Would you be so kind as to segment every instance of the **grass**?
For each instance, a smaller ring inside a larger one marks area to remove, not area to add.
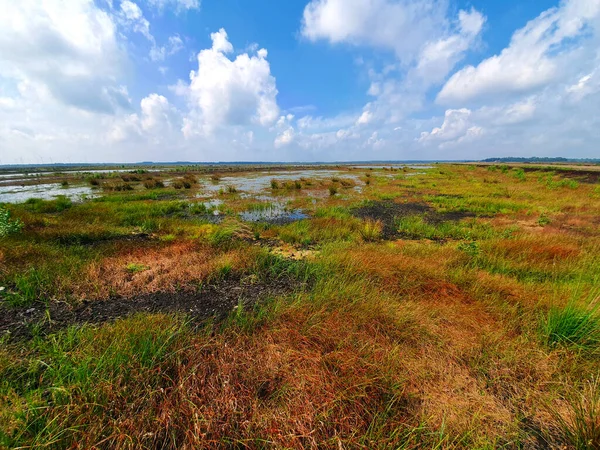
[[[572,298],[565,306],[552,306],[548,312],[546,317],[542,320],[541,330],[544,341],[551,347],[555,347],[559,345],[565,345],[574,347],[578,349],[597,352],[600,345],[600,303],[598,302],[599,298],[592,293],[589,300],[585,301],[576,298]]]
[[[573,448],[579,450],[594,449],[600,447],[600,385],[598,376],[584,382],[580,390],[571,388],[567,394],[565,401],[568,406],[566,414],[553,406],[549,407],[550,412],[554,419],[558,425],[561,435],[562,441]]]
[[[241,185],[235,178],[275,168],[215,167],[194,166],[111,174],[48,175],[75,185],[98,180],[97,198],[78,203],[65,197],[10,205],[6,222],[23,224],[0,240],[0,329],[12,320],[29,321],[27,339],[0,333],[0,448],[449,448],[535,448],[543,441],[551,448],[594,448],[598,446],[598,350],[600,333],[597,286],[600,269],[599,198],[597,186],[567,178],[568,172],[536,172],[512,166],[439,165],[407,176],[408,170],[339,168],[339,174],[268,183],[257,196],[223,190],[216,217],[209,202],[217,195],[209,181]],[[76,324],[47,333],[45,325],[60,323],[62,307],[157,295],[192,296],[202,303],[213,290],[216,309],[222,302],[238,306],[204,322],[192,321],[185,310],[173,315],[141,313],[100,324]],[[290,223],[245,223],[239,219],[239,211],[262,211],[278,200],[310,217]],[[380,201],[428,205],[410,216],[355,218],[358,208]]]

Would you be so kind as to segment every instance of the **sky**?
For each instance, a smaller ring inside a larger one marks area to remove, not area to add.
[[[0,164],[17,164],[170,161],[298,161],[445,160],[516,156],[600,158],[600,0],[55,0],[0,0]]]

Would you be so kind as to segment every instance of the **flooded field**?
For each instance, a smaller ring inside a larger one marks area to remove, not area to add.
[[[41,184],[25,186],[0,186],[0,203],[21,203],[26,201],[31,198],[47,200],[51,200],[60,196],[64,196],[74,201],[80,201],[97,196],[97,192],[90,187],[84,186],[72,186],[64,187],[57,183],[50,183],[48,184]]]
[[[322,198],[328,195],[324,185],[331,182],[336,183],[343,187],[351,186],[358,194],[371,175],[389,177],[396,176],[398,172],[408,176],[423,174],[423,170],[433,167],[420,165],[410,166],[403,165],[393,166],[364,165],[333,168],[329,166],[305,169],[247,171],[229,174],[222,174],[217,171],[211,175],[203,173],[197,174],[197,185],[193,190],[195,198],[213,199],[226,192],[239,194],[242,198],[264,200],[281,199],[283,192],[293,185],[312,191],[314,198]],[[142,183],[147,179],[159,180],[167,189],[177,184],[180,174],[175,168],[152,168],[151,172],[126,169],[104,169],[68,170],[57,172],[16,172],[0,173],[0,203],[21,203],[33,198],[49,200],[61,196],[65,196],[73,201],[81,201],[101,196],[112,190],[146,191]],[[278,185],[282,189],[273,189]]]

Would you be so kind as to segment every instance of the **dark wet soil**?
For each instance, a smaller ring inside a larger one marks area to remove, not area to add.
[[[142,312],[151,313],[182,313],[188,315],[194,324],[210,318],[223,319],[241,303],[245,306],[254,305],[271,297],[288,294],[302,287],[299,281],[289,278],[282,278],[266,280],[253,280],[249,277],[242,278],[236,275],[222,281],[202,287],[198,292],[158,292],[130,298],[117,297],[104,300],[85,301],[75,307],[65,303],[36,304],[26,307],[8,307],[0,304],[0,337],[9,334],[11,340],[31,339],[35,328],[37,333],[46,334],[60,330],[72,325],[104,323]]]
[[[543,168],[526,167],[522,167],[525,172],[553,172],[560,176],[577,181],[583,183],[590,184],[594,184],[600,182],[600,171],[596,170],[572,169],[573,170],[565,169]]]
[[[468,212],[452,212],[440,213],[427,204],[418,202],[398,203],[391,201],[371,201],[365,205],[353,209],[352,214],[356,217],[363,219],[378,220],[382,222],[383,226],[383,231],[382,235],[384,239],[394,239],[400,237],[396,224],[397,220],[406,217],[421,215],[427,223],[438,224],[447,221],[457,221],[469,217],[475,217],[475,214]]]
[[[114,242],[142,242],[151,241],[151,235],[147,233],[137,233],[118,235],[102,235],[98,236],[91,234],[81,233],[83,234],[73,234],[58,236],[55,240],[59,243],[65,245],[87,245],[91,246]]]

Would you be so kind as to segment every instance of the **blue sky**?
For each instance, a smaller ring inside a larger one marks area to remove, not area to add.
[[[320,161],[398,159],[477,159],[495,156],[546,156],[599,157],[600,53],[600,0],[472,0],[49,0],[0,0],[3,15],[0,19],[0,163],[94,162],[115,161]]]

